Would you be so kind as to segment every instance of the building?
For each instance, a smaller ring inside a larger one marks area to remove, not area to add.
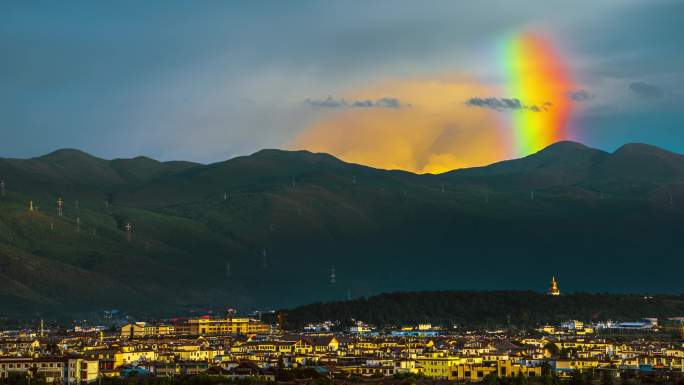
[[[97,380],[99,371],[98,368],[99,364],[97,360],[88,359],[77,357],[44,357],[40,358],[18,357],[11,358],[0,358],[0,379],[5,379],[13,375],[27,376],[32,378],[37,376],[44,377],[47,383],[76,384],[93,382]]]
[[[372,326],[368,325],[361,321],[356,321],[354,325],[353,325],[349,328],[349,332],[353,334],[363,334],[370,333],[372,330]]]
[[[187,320],[189,334],[202,336],[209,335],[250,334],[266,334],[271,331],[270,326],[258,320],[244,317],[208,318],[201,317],[199,318],[192,318]]]
[[[163,324],[151,324],[144,322],[134,322],[123,325],[120,329],[120,337],[136,338],[140,338],[148,336],[158,336],[171,335],[175,334],[175,329],[173,325]]]
[[[421,373],[427,377],[444,380],[450,380],[453,376],[453,367],[458,365],[461,361],[459,357],[442,354],[433,353],[428,355],[422,356],[415,359],[416,365],[422,368]]]
[[[566,329],[575,330],[583,329],[584,327],[584,323],[580,321],[575,320],[571,320],[561,324],[561,327]]]
[[[143,338],[149,336],[192,335],[206,336],[211,335],[252,334],[266,334],[271,331],[270,326],[258,320],[245,317],[235,317],[229,316],[225,318],[216,318],[202,317],[179,320],[171,324],[151,324],[144,322],[134,322],[124,325],[120,329],[120,336],[130,338]]]
[[[551,281],[551,285],[547,293],[549,295],[554,296],[558,296],[560,295],[560,291],[558,287],[558,284],[556,280],[555,276],[553,276]]]

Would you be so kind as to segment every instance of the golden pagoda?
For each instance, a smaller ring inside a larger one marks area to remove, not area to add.
[[[555,296],[559,296],[560,294],[560,290],[559,290],[557,281],[555,277],[556,276],[553,276],[551,281],[551,285],[547,293],[549,295]]]

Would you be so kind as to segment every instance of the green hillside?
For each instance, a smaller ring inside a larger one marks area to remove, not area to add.
[[[4,180],[6,193],[0,200],[0,315],[82,312],[116,308],[135,314],[173,314],[203,307],[232,306],[243,310],[288,306],[397,290],[508,289],[544,290],[551,274],[559,276],[562,290],[629,292],[681,292],[684,202],[684,157],[645,145],[627,145],[612,154],[564,141],[528,157],[477,169],[459,170],[439,175],[417,175],[401,171],[387,171],[346,163],[326,154],[269,150],[208,165],[185,162],[160,162],[147,158],[103,160],[76,150],[60,150],[36,159],[0,159],[0,180]],[[56,198],[64,198],[64,217],[57,216]],[[126,240],[125,224],[133,225],[131,240]],[[329,275],[334,267],[337,281],[331,285]],[[28,212],[29,200],[38,210]]]

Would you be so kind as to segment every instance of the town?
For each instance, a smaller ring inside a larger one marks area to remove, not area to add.
[[[500,378],[539,378],[571,379],[579,373],[595,379],[657,378],[678,379],[684,371],[684,343],[680,340],[661,340],[657,338],[660,328],[656,319],[630,323],[586,325],[579,321],[570,321],[557,326],[545,325],[534,331],[513,335],[504,330],[476,331],[433,326],[429,324],[402,327],[394,330],[376,330],[360,321],[343,332],[329,332],[335,325],[331,322],[310,325],[300,332],[290,332],[254,319],[230,315],[220,318],[198,317],[166,323],[133,322],[121,326],[115,334],[97,328],[83,329],[76,328],[60,334],[44,329],[1,332],[0,339],[0,378],[6,381],[14,377],[42,378],[47,383],[75,384],[98,381],[102,378],[141,377],[173,377],[193,375],[214,376],[230,380],[247,379],[264,382],[288,379],[288,372],[300,374],[307,368],[312,375],[331,379],[360,380],[367,378],[397,377],[403,375],[462,382],[477,382]],[[621,339],[601,338],[596,327],[622,330]],[[643,333],[650,334],[655,338],[645,339]],[[684,339],[684,328],[680,328],[680,338]]]
[[[684,385],[684,0],[322,0],[0,0],[0,385]]]
[[[41,383],[79,384],[93,382],[168,379],[195,377],[210,383],[245,381],[256,383],[297,381],[323,383],[376,383],[382,381],[439,381],[498,384],[538,382],[542,384],[600,384],[681,383],[684,373],[684,316],[664,319],[647,318],[630,322],[606,321],[587,323],[572,319],[557,325],[542,325],[532,330],[518,330],[506,327],[494,330],[470,329],[454,325],[433,325],[426,323],[389,328],[378,328],[356,319],[348,327],[334,320],[309,324],[300,330],[284,330],[283,314],[276,315],[274,324],[260,320],[262,315],[240,316],[230,309],[225,314],[178,318],[157,322],[130,321],[115,328],[77,326],[72,328],[50,330],[42,322],[32,329],[0,331],[0,382],[8,384]],[[561,295],[554,277],[548,292],[550,296]]]

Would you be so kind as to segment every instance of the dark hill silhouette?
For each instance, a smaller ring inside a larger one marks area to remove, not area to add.
[[[486,328],[507,327],[529,328],[547,324],[557,325],[570,319],[592,322],[609,320],[618,321],[631,321],[654,317],[664,320],[684,313],[684,295],[669,295],[649,296],[630,294],[605,294],[577,293],[558,296],[549,296],[539,292],[521,291],[442,291],[438,292],[411,292],[387,293],[371,297],[325,303],[315,303],[278,312],[284,312],[288,328],[299,329],[311,323],[337,320],[342,326],[352,326],[353,319],[368,322],[378,327],[414,325],[426,322],[444,326],[457,325],[461,327],[482,327]],[[273,322],[277,322],[277,313],[272,316]]]
[[[536,153],[523,158],[499,162],[488,166],[453,171],[448,174],[461,175],[501,175],[533,172],[538,170],[553,169],[560,170],[565,169],[581,171],[585,171],[606,158],[609,154],[603,151],[590,148],[582,144],[569,141],[565,141],[555,143]]]
[[[381,170],[342,161],[330,155],[299,151],[268,150],[208,165],[185,162],[161,162],[148,158],[103,160],[76,150],[62,150],[34,159],[0,159],[0,178],[6,182],[6,196],[0,200],[0,308],[9,313],[68,312],[110,308],[148,313],[162,311],[171,313],[197,307],[224,304],[244,308],[291,305],[395,290],[510,289],[544,290],[552,273],[560,277],[562,290],[633,292],[679,292],[684,230],[680,225],[684,212],[684,157],[647,145],[627,145],[612,154],[576,143],[560,142],[529,156],[474,169],[458,170],[438,175],[418,175],[407,172]],[[64,197],[64,217],[57,216],[56,199]],[[132,241],[125,240],[124,225],[133,224]],[[328,281],[333,267],[338,279],[334,285]],[[33,201],[38,211],[27,212],[28,200]]]
[[[593,178],[600,179],[623,180],[629,182],[654,184],[681,181],[684,176],[684,156],[652,146],[643,144],[626,144],[617,150],[598,167]]]
[[[535,154],[519,159],[504,161],[489,166],[453,171],[447,174],[454,177],[470,176],[473,180],[483,183],[491,183],[499,185],[503,188],[517,187],[527,189],[574,185],[587,178],[595,167],[612,156],[606,152],[590,148],[578,143],[565,141],[553,144]]]

